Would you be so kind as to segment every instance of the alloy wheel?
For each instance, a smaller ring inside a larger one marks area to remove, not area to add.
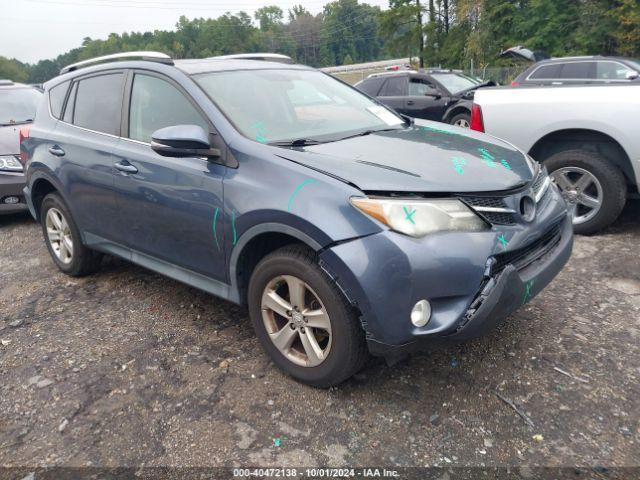
[[[327,357],[331,348],[332,335],[331,330],[331,322],[327,311],[317,294],[303,281],[295,276],[287,275],[281,275],[270,281],[264,289],[261,302],[262,318],[269,337],[278,350],[289,360],[295,364],[306,367],[314,367],[320,365]]]
[[[57,208],[50,208],[47,212],[45,222],[48,240],[53,251],[57,258],[64,264],[69,264],[73,259],[73,241],[71,231],[68,223],[63,214]]]
[[[595,217],[601,209],[603,200],[603,190],[601,185],[597,178],[587,170],[579,167],[563,167],[551,173],[552,179],[560,189],[572,212],[573,220],[574,225],[585,223]]]
[[[454,122],[454,125],[459,127],[466,128],[470,128],[470,124],[468,120],[464,118],[460,118]]]

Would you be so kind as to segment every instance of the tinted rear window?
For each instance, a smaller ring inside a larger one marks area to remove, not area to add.
[[[382,88],[382,91],[380,92],[380,96],[401,96],[405,94],[405,84],[408,77],[393,77],[388,79]]]
[[[381,86],[385,79],[383,78],[372,78],[363,81],[358,87],[361,90],[371,96],[376,96],[379,91]]]
[[[49,92],[49,99],[51,111],[52,115],[59,120],[62,112],[63,105],[70,82],[68,81],[63,83],[52,88]]]
[[[34,88],[7,88],[5,89],[0,89],[0,124],[5,125],[5,124],[20,123],[33,120],[37,109],[38,103],[42,97],[42,93],[38,90]]]
[[[73,120],[73,124],[89,129],[114,135],[118,135],[120,129],[121,111],[124,75],[120,73],[96,76],[78,81]]]
[[[561,64],[551,64],[542,66],[537,69],[530,75],[530,79],[544,80],[549,79],[558,79],[560,74]]]
[[[563,64],[560,76],[561,79],[586,79],[593,78],[594,74],[590,73],[595,69],[595,62],[572,62],[570,63]]]

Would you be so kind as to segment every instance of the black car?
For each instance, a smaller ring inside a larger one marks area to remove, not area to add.
[[[536,62],[525,70],[512,82],[512,86],[539,85],[586,84],[625,83],[632,82],[640,82],[640,61],[621,57],[592,56],[569,57],[541,59],[540,54],[531,54],[530,50],[520,47],[514,47],[501,53],[500,57],[513,57]]]
[[[466,75],[461,72],[450,70],[431,69],[418,71],[411,70],[388,72],[373,74],[354,86],[400,113],[412,117],[443,122],[469,128],[471,115],[471,108],[474,92],[477,88],[493,85],[493,82],[484,82],[480,80]]]

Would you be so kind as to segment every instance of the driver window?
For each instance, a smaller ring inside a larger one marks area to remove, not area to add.
[[[597,62],[597,71],[596,78],[602,80],[627,80],[627,74],[632,71],[623,65],[617,62],[605,61],[601,62]]]
[[[425,96],[428,90],[434,88],[431,84],[421,79],[415,78],[411,78],[409,85],[409,96]]]
[[[152,132],[165,127],[179,125],[199,125],[207,131],[211,128],[201,115],[183,94],[168,82],[157,77],[143,74],[135,74],[130,102],[129,125],[129,138],[140,141],[150,143]]]

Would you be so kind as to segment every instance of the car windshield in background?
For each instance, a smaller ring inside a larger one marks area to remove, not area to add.
[[[33,88],[10,88],[6,89],[0,89],[0,125],[6,125],[29,122],[33,120],[37,107],[42,95],[39,91]]]
[[[303,144],[302,140],[315,141],[332,141],[355,134],[398,127],[404,123],[403,119],[357,91],[320,72],[306,70],[267,69],[259,70],[216,72],[194,76],[197,82],[243,135],[262,143],[297,142]]]
[[[453,94],[456,94],[463,91],[478,85],[478,83],[465,76],[452,73],[432,73],[431,75],[434,79],[442,84],[447,90]]]

